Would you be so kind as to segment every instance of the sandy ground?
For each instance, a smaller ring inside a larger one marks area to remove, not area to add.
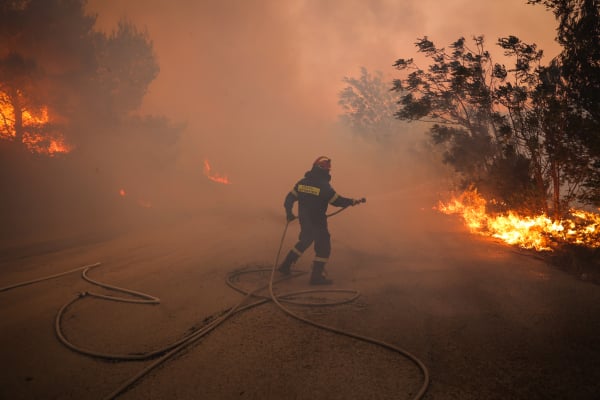
[[[600,291],[597,285],[579,281],[531,255],[488,239],[467,235],[456,220],[425,209],[406,210],[404,215],[380,215],[367,206],[342,213],[329,223],[333,238],[333,254],[328,269],[337,289],[357,289],[362,296],[350,304],[322,307],[291,307],[304,317],[398,346],[421,358],[432,378],[425,399],[596,399],[600,389]],[[3,249],[0,268],[0,287],[101,261],[102,266],[89,272],[93,279],[160,297],[160,306],[135,305],[91,299],[80,300],[67,310],[62,323],[66,337],[79,346],[102,352],[136,353],[158,348],[187,335],[244,298],[225,284],[225,277],[233,270],[272,265],[284,227],[280,215],[260,209],[236,213],[210,213],[206,216],[192,215],[110,235],[16,245]],[[321,330],[288,317],[271,302],[235,315],[218,328],[148,374],[119,399],[411,399],[423,383],[423,376],[414,363],[400,355],[380,347]],[[0,358],[3,363],[0,385],[0,399],[102,399],[152,361],[116,362],[87,357],[69,350],[56,339],[53,322],[60,307],[82,291],[108,292],[92,285],[75,274],[0,293]],[[277,286],[278,293],[309,288],[306,275]],[[285,249],[294,244],[298,226],[291,226],[285,241]],[[240,277],[240,284],[249,287],[259,283],[260,277]],[[308,271],[312,254],[305,254],[296,268]]]

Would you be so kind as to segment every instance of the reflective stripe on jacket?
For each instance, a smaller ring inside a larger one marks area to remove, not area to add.
[[[301,222],[307,219],[314,223],[324,223],[326,220],[326,212],[329,204],[339,207],[346,207],[353,204],[353,200],[339,195],[335,191],[329,184],[331,177],[327,171],[319,168],[314,168],[305,174],[304,178],[297,182],[293,188],[285,198],[284,205],[286,212],[291,213],[294,202],[298,200],[298,216]]]

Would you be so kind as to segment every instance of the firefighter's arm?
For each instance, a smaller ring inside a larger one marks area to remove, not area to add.
[[[335,193],[329,202],[331,204],[338,207],[344,207],[353,206],[362,203],[366,202],[366,198],[356,199],[348,198],[341,196],[336,193]]]
[[[293,221],[296,217],[293,213],[292,209],[294,204],[297,200],[298,199],[298,195],[294,188],[289,192],[285,198],[284,202],[284,206],[286,213],[286,219],[289,221]]]

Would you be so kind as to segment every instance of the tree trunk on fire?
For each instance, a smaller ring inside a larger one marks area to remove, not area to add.
[[[23,112],[17,89],[12,89],[10,95],[10,97],[13,109],[14,115],[14,119],[15,143],[22,143],[24,134],[23,119]]]

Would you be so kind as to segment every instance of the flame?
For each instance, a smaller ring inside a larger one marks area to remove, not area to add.
[[[29,132],[25,132],[22,141],[31,152],[53,156],[60,153],[69,153],[72,149],[72,147],[66,143],[64,137],[59,133],[55,133],[47,132],[43,134],[34,134]]]
[[[47,124],[49,121],[48,111],[47,107],[42,107],[39,114],[36,115],[27,110],[23,110],[22,114],[23,122],[24,126],[28,126],[41,125]]]
[[[538,251],[552,251],[552,246],[561,243],[578,244],[593,248],[600,247],[600,233],[597,229],[600,225],[600,215],[587,211],[571,209],[565,218],[558,220],[553,220],[545,214],[534,216],[524,216],[511,211],[507,213],[494,215],[486,212],[487,201],[475,190],[468,190],[457,197],[452,198],[448,203],[439,203],[437,209],[446,214],[460,214],[471,232],[494,237],[500,239],[509,244],[528,249],[534,249]]]
[[[73,149],[66,141],[64,135],[49,128],[50,119],[49,114],[48,107],[44,106],[37,113],[27,109],[22,110],[22,121],[24,132],[22,142],[30,152],[51,156],[62,153],[68,153]],[[10,139],[14,139],[16,135],[15,122],[16,120],[13,107],[7,102],[8,96],[4,93],[0,92],[0,131],[0,138]]]
[[[126,195],[126,191],[124,189],[120,189],[119,191],[119,195],[122,197],[125,197]]]
[[[220,174],[211,172],[211,167],[209,162],[206,158],[204,161],[204,175],[208,177],[211,180],[218,183],[225,184],[231,184],[231,183],[226,175],[221,176]]]

